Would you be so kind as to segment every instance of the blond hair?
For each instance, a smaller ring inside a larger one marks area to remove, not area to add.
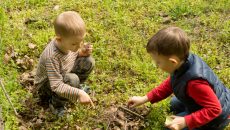
[[[85,24],[83,20],[80,15],[76,12],[72,11],[66,11],[57,16],[57,17],[54,21],[54,26],[55,32],[57,36],[67,37],[75,35],[79,35],[81,36],[85,35],[86,30],[85,28]]]

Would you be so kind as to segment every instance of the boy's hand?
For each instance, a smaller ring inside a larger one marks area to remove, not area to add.
[[[172,120],[173,119],[171,124],[168,124],[166,127],[170,128],[172,130],[180,130],[186,127],[186,125],[187,127],[186,122],[184,117],[176,116],[171,116]]]
[[[95,107],[89,95],[84,91],[79,89],[79,94],[78,92],[79,98],[79,102],[82,104],[91,104],[94,109]]]
[[[139,97],[141,96],[135,96],[131,98],[130,98],[128,102],[128,106],[131,107],[135,107],[143,104],[147,102],[148,100],[147,96]]]
[[[89,43],[84,43],[82,47],[83,48],[80,48],[79,52],[79,56],[82,57],[86,57],[91,55],[93,48],[93,46]]]

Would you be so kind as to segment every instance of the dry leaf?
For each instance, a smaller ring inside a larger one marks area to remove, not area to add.
[[[4,64],[8,64],[9,60],[10,62],[11,57],[12,56],[10,56],[6,53],[4,56],[3,62]]]
[[[35,49],[37,46],[36,45],[32,43],[28,43],[28,47],[31,49]]]
[[[8,48],[7,46],[6,53],[4,56],[3,63],[6,64],[10,61],[11,58],[15,58],[17,55],[17,53],[15,53],[14,48],[13,46],[9,46]]]
[[[95,128],[97,129],[93,129],[96,130],[104,130],[101,128]]]
[[[54,6],[53,10],[56,10],[54,11],[59,10],[59,5],[55,5],[57,6]]]
[[[163,22],[163,24],[167,24],[171,22],[171,18],[169,17],[164,17],[163,20],[162,24]]]
[[[17,59],[16,62],[17,65],[23,64],[23,60],[21,59]]]
[[[112,130],[121,130],[119,127],[115,126]]]
[[[68,130],[68,126],[65,126],[61,129],[64,130]]]
[[[119,119],[124,120],[126,119],[124,113],[125,112],[119,111],[118,111],[117,115]]]
[[[20,58],[16,59],[16,63],[19,67],[23,69],[28,70],[32,69],[34,65],[34,60],[29,57],[26,55],[21,59]]]
[[[75,125],[75,129],[78,130],[82,130],[80,129],[82,128],[77,125]]]
[[[24,126],[20,126],[19,129],[20,130],[29,130]]]
[[[116,118],[114,121],[113,121],[115,126],[124,127],[125,123],[125,121],[121,120]]]
[[[24,22],[26,24],[30,24],[34,22],[38,22],[37,21],[36,19],[26,18]]]
[[[41,119],[37,119],[36,122],[36,124],[42,124],[42,120]]]

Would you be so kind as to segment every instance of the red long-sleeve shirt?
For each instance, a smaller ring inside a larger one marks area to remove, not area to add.
[[[216,95],[207,81],[200,79],[198,79],[194,80],[188,81],[186,93],[192,98],[193,98],[195,102],[201,106],[202,106],[202,109],[185,116],[185,120],[187,125],[189,129],[191,129],[202,126],[206,124],[218,116],[222,111],[221,105]],[[157,102],[166,98],[173,93],[172,86],[171,88],[170,81],[170,77],[157,87],[152,90],[148,93],[147,92],[147,96],[150,102],[153,103]]]

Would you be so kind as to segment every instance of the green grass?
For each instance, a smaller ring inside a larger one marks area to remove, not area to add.
[[[27,55],[37,61],[40,54],[49,40],[54,37],[54,31],[52,27],[52,21],[58,13],[68,10],[74,10],[80,13],[84,20],[87,26],[87,34],[86,41],[93,43],[94,47],[93,55],[96,61],[96,67],[90,78],[91,85],[96,93],[95,96],[98,100],[97,110],[91,110],[85,106],[77,105],[71,114],[63,120],[61,119],[50,122],[48,126],[43,126],[47,129],[57,129],[61,128],[67,124],[74,126],[76,124],[86,129],[92,129],[98,125],[98,127],[107,126],[106,122],[101,124],[92,119],[95,118],[100,118],[104,110],[116,101],[118,105],[125,104],[129,96],[139,95],[143,95],[156,86],[167,77],[167,74],[156,68],[145,50],[145,46],[149,38],[158,30],[166,26],[175,25],[180,27],[187,32],[192,41],[192,51],[202,57],[228,87],[230,86],[230,38],[229,40],[230,32],[230,0],[216,0],[212,1],[192,0],[184,1],[180,0],[166,1],[154,0],[137,1],[129,0],[125,1],[121,0],[90,0],[86,1],[66,0],[4,0],[0,2],[0,53],[0,75],[4,80],[6,88],[15,106],[19,110],[23,110],[22,101],[31,96],[24,87],[19,84],[18,77],[22,72],[12,60],[6,65],[2,64],[6,48],[13,45],[19,57]],[[167,109],[167,101],[163,101],[153,106],[149,118],[152,129],[161,129],[164,121],[165,112]],[[19,124],[13,113],[12,109],[4,96],[2,91],[0,91],[0,105],[2,106],[6,129],[17,129]],[[173,21],[168,24],[162,24],[163,18],[159,15],[162,13],[167,14]],[[38,49],[34,50],[30,50],[27,45],[29,42],[37,45]],[[28,24],[24,24],[25,19],[31,19],[35,21]],[[55,5],[59,6],[58,10],[53,9]]]

